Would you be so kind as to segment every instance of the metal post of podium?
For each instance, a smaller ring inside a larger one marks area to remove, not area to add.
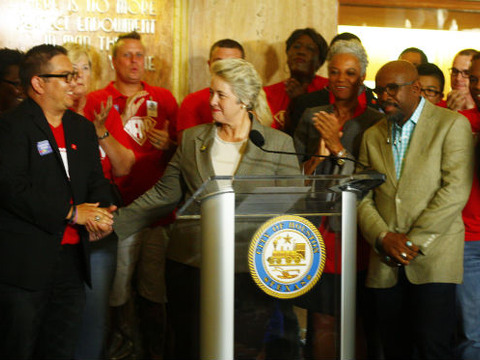
[[[233,359],[234,355],[234,270],[235,258],[234,254],[235,248],[234,236],[235,214],[235,193],[231,190],[226,192],[217,193],[204,198],[201,205],[202,253],[200,311],[200,353],[201,359]]]
[[[357,195],[356,191],[347,190],[342,192],[342,246],[341,257],[342,261],[341,268],[342,273],[341,280],[341,303],[340,336],[340,360],[355,359],[355,343],[356,321],[356,274],[357,276],[356,261],[357,243],[356,239],[357,235],[357,208],[356,210]]]

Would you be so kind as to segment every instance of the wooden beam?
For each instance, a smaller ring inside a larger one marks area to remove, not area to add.
[[[390,1],[388,2],[384,0],[339,0],[340,6],[372,7],[389,8],[418,9],[441,9],[463,11],[471,11],[480,12],[480,0],[445,0],[441,1],[415,0],[404,0]]]

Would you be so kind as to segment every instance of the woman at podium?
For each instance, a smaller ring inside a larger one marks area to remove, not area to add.
[[[253,129],[262,136],[265,149],[294,152],[293,141],[289,136],[270,127],[272,120],[260,77],[252,65],[243,59],[226,59],[213,63],[210,93],[210,105],[214,122],[197,126],[184,131],[181,142],[161,179],[148,191],[127,207],[120,209],[115,219],[115,228],[120,240],[140,230],[189,199],[201,185],[214,175],[300,175],[299,163],[296,156],[264,152],[248,138]],[[167,267],[166,274],[169,318],[173,332],[170,357],[177,359],[195,359],[199,357],[199,299],[200,277],[200,227],[199,222],[185,226],[176,222],[173,226],[167,254]],[[247,260],[248,239],[236,235],[236,287],[241,289],[236,297],[236,358],[254,358],[265,349],[265,334],[278,307],[273,306],[274,301],[258,289],[249,276]],[[240,338],[249,332],[263,330],[263,336],[245,341]],[[251,306],[260,309],[256,318],[251,317]],[[237,328],[242,321],[247,325],[245,329]]]

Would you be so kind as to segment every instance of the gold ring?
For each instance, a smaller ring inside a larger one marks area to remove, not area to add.
[[[102,219],[101,218],[99,215],[96,215],[94,218],[95,221],[98,222]]]

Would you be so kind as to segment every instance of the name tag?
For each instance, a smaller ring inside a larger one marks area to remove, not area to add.
[[[155,101],[151,100],[147,100],[147,116],[152,117],[157,117],[158,115],[158,103]]]
[[[50,144],[48,140],[45,140],[37,142],[37,149],[40,155],[43,156],[47,155],[53,152],[53,151]]]

